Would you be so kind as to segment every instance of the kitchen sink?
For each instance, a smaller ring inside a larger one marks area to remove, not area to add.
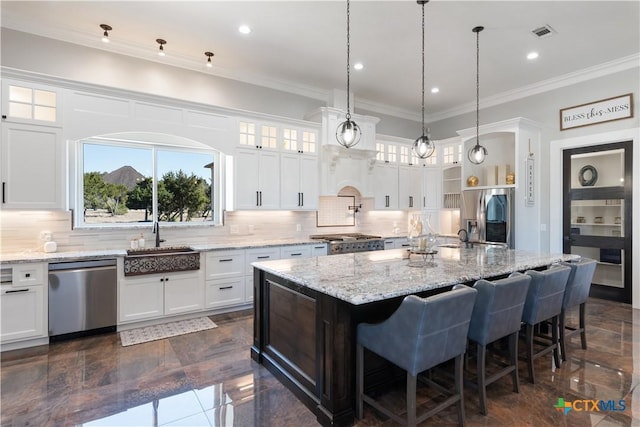
[[[184,246],[172,247],[146,248],[127,250],[127,254],[124,259],[124,276],[130,276],[176,272],[196,270],[200,270],[200,253],[192,248]]]
[[[135,256],[158,255],[176,254],[191,253],[196,253],[197,251],[190,247],[186,246],[177,246],[175,247],[165,247],[149,248],[131,249],[127,250],[127,255],[130,257]]]

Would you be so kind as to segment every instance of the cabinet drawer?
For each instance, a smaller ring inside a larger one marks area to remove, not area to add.
[[[311,256],[315,257],[316,256],[326,256],[328,251],[327,245],[326,243],[320,244],[315,243],[311,247]]]
[[[246,262],[245,275],[253,275],[253,268],[251,263],[264,261],[275,260],[280,259],[280,247],[264,248],[251,249],[246,251]]]
[[[223,279],[207,281],[206,284],[206,308],[212,308],[223,307],[242,304],[245,300],[245,277],[238,277],[240,278]]]
[[[45,283],[46,271],[46,264],[42,263],[30,263],[26,264],[13,264],[12,283],[14,287],[20,287],[38,285],[42,285]]]
[[[311,255],[311,246],[306,245],[297,245],[293,246],[285,246],[280,248],[281,252],[281,259],[293,258],[309,258]]]
[[[245,253],[241,250],[236,251],[218,251],[208,252],[206,255],[206,280],[212,280],[240,276],[244,276],[245,260]]]
[[[43,286],[25,287],[18,289],[14,286],[2,286],[0,289],[0,311],[1,315],[0,330],[0,342],[3,343],[47,336],[46,323],[45,319],[47,314],[45,306],[46,294]]]

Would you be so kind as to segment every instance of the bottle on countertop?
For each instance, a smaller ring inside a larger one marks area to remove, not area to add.
[[[138,247],[140,248],[144,248],[145,244],[145,241],[143,233],[141,233],[139,238],[137,239],[138,241]]]

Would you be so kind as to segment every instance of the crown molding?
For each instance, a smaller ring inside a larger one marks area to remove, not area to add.
[[[480,100],[480,109],[491,107],[531,96],[565,87],[619,72],[635,68],[640,68],[640,53],[636,53],[628,56],[597,65],[592,67],[539,82],[516,89],[508,91],[489,97]],[[428,121],[433,122],[453,117],[475,111],[475,102],[437,113],[428,116]]]
[[[5,13],[2,20],[2,26],[14,30],[117,54],[128,56],[198,72],[293,94],[326,102],[331,91],[317,87],[268,77],[243,70],[231,70],[215,65],[211,68],[206,68],[204,56],[200,62],[177,52],[171,52],[167,46],[167,56],[161,59],[156,54],[155,46],[131,42],[123,43],[114,38],[107,46],[100,42],[99,34],[90,36],[70,28],[41,28],[32,21],[20,19],[9,13]],[[626,70],[640,67],[640,52],[631,55],[581,70],[494,95],[480,100],[480,108],[486,108],[506,103]],[[363,110],[419,122],[422,118],[419,112],[357,97],[354,102],[357,107]],[[425,115],[425,121],[431,123],[475,111],[475,102],[471,102],[447,110]]]

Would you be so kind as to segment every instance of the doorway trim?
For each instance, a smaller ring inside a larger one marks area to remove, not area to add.
[[[550,251],[554,253],[562,253],[563,246],[562,211],[563,197],[561,185],[553,185],[552,183],[563,182],[562,158],[563,150],[567,149],[592,146],[630,140],[636,148],[633,153],[633,188],[632,195],[634,202],[632,214],[634,218],[640,218],[640,149],[636,149],[640,143],[640,128],[633,128],[624,130],[588,135],[550,141],[549,146],[549,172],[550,178],[549,192],[550,196],[549,221]],[[636,237],[632,242],[633,267],[632,272],[632,304],[634,308],[640,308],[640,237]],[[632,236],[640,236],[640,221],[633,221]]]

